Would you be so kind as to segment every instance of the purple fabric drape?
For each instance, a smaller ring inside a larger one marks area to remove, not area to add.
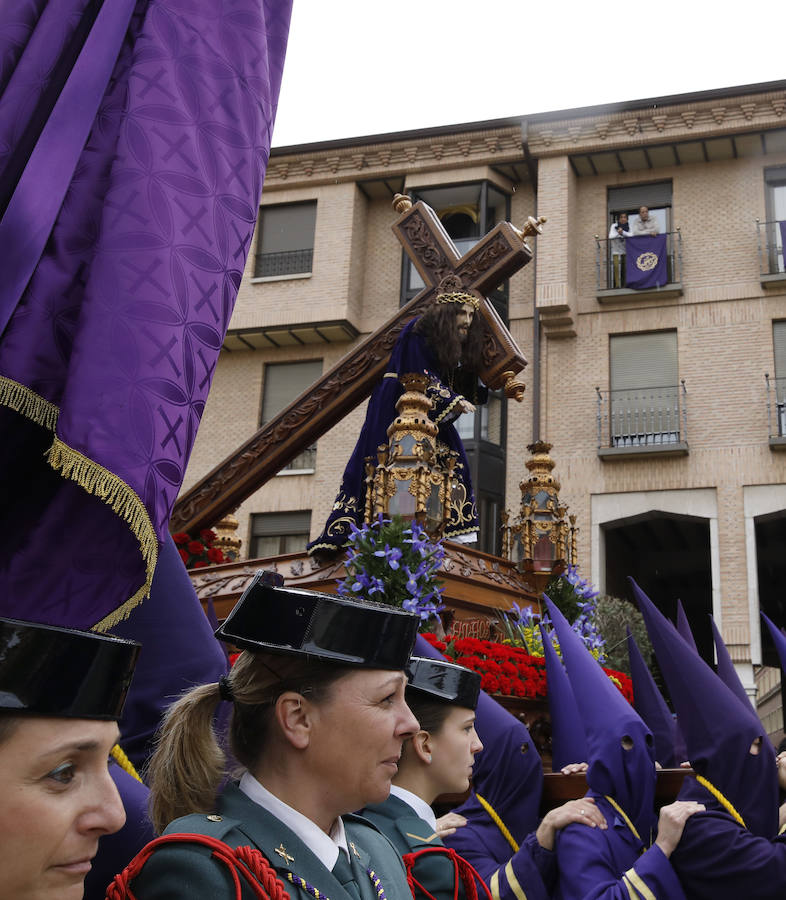
[[[7,276],[0,287],[0,487],[3,532],[12,535],[0,566],[0,615],[19,615],[23,609],[40,621],[105,630],[147,596],[168,520],[183,478],[251,242],[270,144],[291,12],[291,0],[40,0],[22,5],[0,27],[0,227]]]

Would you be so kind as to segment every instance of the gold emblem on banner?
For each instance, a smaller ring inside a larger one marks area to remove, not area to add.
[[[639,255],[636,259],[636,267],[641,271],[647,272],[653,270],[658,264],[659,260],[657,255],[652,252],[646,252]]]

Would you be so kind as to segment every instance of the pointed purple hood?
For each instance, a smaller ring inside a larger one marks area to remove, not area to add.
[[[665,768],[677,767],[682,760],[676,758],[677,738],[677,728],[675,720],[654,680],[652,675],[629,628],[627,634],[628,652],[632,677],[635,709],[653,733],[656,759]]]
[[[726,685],[743,703],[752,708],[751,703],[734,666],[727,648],[712,616],[710,617],[717,657],[717,675]]]
[[[786,634],[782,629],[778,628],[766,614],[761,611],[761,616],[767,625],[780,660],[782,670],[786,675]]]
[[[778,794],[774,750],[749,702],[744,705],[687,643],[682,639],[649,599],[631,579],[638,607],[643,616],[661,669],[674,703],[693,769],[719,789],[742,817],[750,833],[771,839],[776,834],[778,822]],[[762,738],[760,752],[752,755],[749,749],[756,738]]]
[[[652,733],[632,707],[612,683],[572,629],[557,607],[545,597],[549,613],[558,637],[568,675],[585,728],[588,752],[587,782],[594,793],[612,797],[631,819],[645,845],[655,824],[654,801],[656,779],[654,745]],[[626,750],[623,741],[630,745]]]
[[[698,654],[698,649],[683,606],[681,600],[677,599],[677,620],[676,627],[679,634],[692,649]]]
[[[540,629],[542,636],[547,677],[548,699],[551,721],[552,771],[557,772],[564,766],[573,763],[587,761],[587,745],[583,722],[578,709],[568,676],[546,629],[541,624]]]

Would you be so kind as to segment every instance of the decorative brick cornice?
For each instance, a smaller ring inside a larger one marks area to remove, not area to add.
[[[624,111],[602,115],[528,123],[528,145],[531,155],[538,157],[601,151],[612,148],[623,149],[667,141],[694,140],[784,126],[784,111],[786,107],[786,90],[767,93],[724,98],[722,106],[715,101],[695,102]]]
[[[441,135],[437,141],[432,138],[397,141],[312,152],[271,157],[268,164],[265,182],[265,192],[287,187],[372,179],[427,170],[458,168],[487,163],[523,162],[523,156],[521,132],[519,128],[508,126],[503,128]]]

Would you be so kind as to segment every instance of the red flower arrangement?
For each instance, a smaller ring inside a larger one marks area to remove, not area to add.
[[[208,528],[200,531],[198,539],[194,539],[187,533],[182,532],[173,534],[173,539],[186,568],[199,568],[230,561],[225,555],[221,549],[213,546],[216,539],[216,533]]]
[[[456,663],[479,673],[483,690],[490,694],[537,699],[546,698],[547,692],[545,661],[543,657],[531,656],[523,649],[493,641],[465,638],[455,639],[449,635],[446,641],[441,641],[432,633],[422,634],[433,647]],[[633,692],[631,678],[625,673],[603,667],[605,672],[629,702],[633,704]]]

